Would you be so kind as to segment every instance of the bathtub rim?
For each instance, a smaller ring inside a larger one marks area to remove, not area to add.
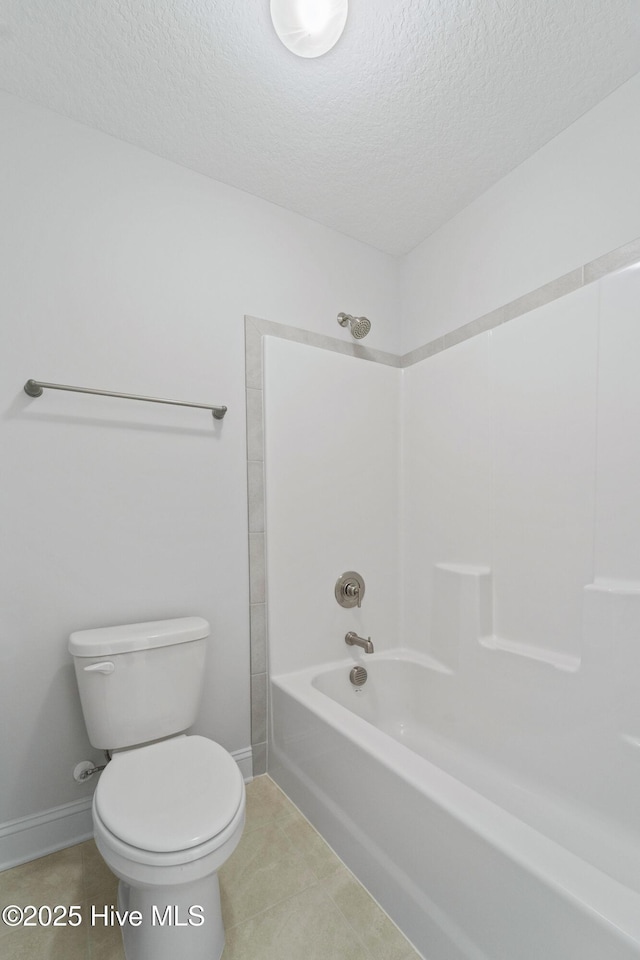
[[[348,671],[354,664],[390,660],[407,662],[448,675],[450,670],[429,656],[405,647],[397,647],[367,656],[350,656],[270,677],[271,682],[342,735],[392,770],[396,775],[460,821],[463,825],[546,884],[560,896],[640,950],[640,894],[573,853],[428,760],[360,717],[315,687],[312,682],[318,674],[341,670]]]

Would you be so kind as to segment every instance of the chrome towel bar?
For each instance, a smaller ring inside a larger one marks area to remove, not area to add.
[[[31,397],[38,397],[42,395],[44,389],[60,390],[88,394],[120,398],[141,401],[173,405],[211,410],[215,420],[222,420],[227,412],[227,407],[183,401],[172,400],[96,389],[44,382],[28,379],[24,386],[25,392]]]

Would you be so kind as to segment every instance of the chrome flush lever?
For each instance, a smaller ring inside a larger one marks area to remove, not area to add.
[[[107,675],[113,673],[115,669],[115,664],[110,661],[105,661],[103,662],[94,663],[87,666],[83,667],[84,672],[98,673]]]

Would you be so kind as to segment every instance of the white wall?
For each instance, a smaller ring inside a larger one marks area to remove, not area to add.
[[[400,370],[316,348],[269,337],[265,339],[265,462],[269,652],[271,672],[277,674],[348,656],[361,660],[360,649],[347,647],[343,638],[350,629],[372,640],[377,651],[398,645],[399,425]],[[361,608],[342,608],[335,599],[334,588],[339,575],[351,569],[363,575],[366,591]]]
[[[0,824],[71,801],[92,790],[72,781],[73,764],[90,755],[66,647],[69,631],[86,627],[195,613],[208,617],[214,627],[200,728],[232,750],[249,746],[249,667],[243,315],[247,313],[333,335],[341,335],[334,318],[339,310],[370,315],[374,325],[369,344],[388,351],[398,349],[396,261],[309,221],[12,97],[0,94],[0,278],[2,323],[0,357],[2,481],[1,630],[3,755]],[[21,386],[29,378],[229,405],[226,420],[216,426],[208,413],[49,392],[36,401],[26,397]]]
[[[403,327],[403,353],[416,348],[640,236],[640,123],[640,75],[633,78],[495,185],[415,249],[402,261]]]

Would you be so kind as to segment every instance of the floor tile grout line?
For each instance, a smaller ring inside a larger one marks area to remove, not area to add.
[[[360,886],[384,916],[385,918],[405,940],[406,946],[405,954],[407,955],[413,950],[416,956],[416,960],[420,960],[420,955],[404,933],[387,913],[364,885],[352,874],[356,883]],[[374,960],[373,956],[361,939],[360,935],[346,914],[342,909],[338,901],[327,891],[326,894],[331,901],[336,907],[354,933],[361,941],[368,955]],[[406,960],[402,956],[399,960]]]
[[[303,862],[313,876],[313,881],[299,888],[295,893],[276,901],[263,909],[226,928],[230,930],[258,917],[268,912],[307,890],[318,887],[323,896],[333,903],[326,890],[322,889],[322,885],[329,877],[318,877],[309,861],[308,854],[302,849],[295,858]],[[292,813],[296,814],[312,829],[314,833],[327,847],[336,858],[339,865],[348,870],[346,866],[311,823],[268,774],[259,775],[265,778],[271,786],[293,809],[278,816],[267,819],[261,824],[249,830],[249,834],[267,826],[282,823],[293,820]],[[348,871],[355,881],[360,882]],[[342,911],[334,904],[342,916]],[[294,846],[288,839],[285,834],[285,839]],[[348,924],[351,930],[354,929]]]
[[[295,846],[286,836],[280,824],[292,819],[291,812],[287,811],[279,816],[271,817],[247,831],[245,826],[244,836],[248,835],[271,826],[277,826],[282,836],[292,850],[290,855],[294,860],[299,861],[308,869],[313,878],[311,882],[303,885],[294,893],[275,901],[267,907],[233,924],[225,925],[225,929],[231,929],[256,918],[300,893],[317,885],[319,881],[315,873],[311,868],[303,851],[298,851]],[[267,774],[262,775],[267,779],[274,789],[281,793],[283,798],[293,807],[294,812],[298,812],[295,806]],[[224,887],[224,880],[221,876],[221,883]]]
[[[258,918],[270,914],[276,907],[280,907],[288,902],[293,900],[302,893],[317,887],[322,897],[327,903],[336,908],[349,929],[350,933],[360,945],[367,960],[376,960],[366,946],[359,933],[353,926],[326,889],[323,889],[324,882],[327,878],[322,879],[316,879],[315,882],[299,889],[297,892],[275,903],[251,916],[235,924],[231,924],[225,927],[226,931],[231,931],[240,927],[246,923],[254,921]],[[408,948],[407,953],[411,950],[411,944],[407,941]],[[407,960],[404,957],[399,960]]]
[[[305,815],[270,776],[267,773],[262,775],[268,778],[273,785],[292,806],[296,812],[312,830],[315,834],[335,857],[341,867],[347,871],[351,877],[367,894],[378,905],[376,900],[334,849]]]
[[[246,824],[243,832],[243,836],[251,833],[258,829],[264,828],[266,826],[276,824],[283,823],[290,819],[292,819],[290,814],[286,814],[281,816],[269,818],[253,826]]]
[[[400,928],[387,913],[372,894],[344,862],[322,835],[288,796],[270,776],[268,772],[260,776],[266,777],[270,782],[294,808],[336,858],[341,867],[348,872],[353,881],[360,887],[404,939],[407,945],[407,952],[414,950],[417,959],[421,956]],[[352,930],[357,933],[339,905],[328,892],[325,892],[327,897],[332,901]],[[319,883],[329,878],[318,878]]]
[[[263,916],[271,912],[274,908],[279,907],[298,896],[302,893],[311,889],[319,885],[319,882],[315,877],[313,882],[302,886],[294,893],[272,903],[268,906],[235,923],[229,924],[225,924],[225,931],[230,931],[244,924],[255,920],[259,917]]]
[[[355,938],[362,948],[368,960],[375,960],[375,959],[366,945],[361,935],[345,914],[339,905],[326,889],[322,891],[327,900],[336,908]],[[366,893],[369,895],[367,890],[363,887]],[[356,877],[356,882],[359,882]]]

